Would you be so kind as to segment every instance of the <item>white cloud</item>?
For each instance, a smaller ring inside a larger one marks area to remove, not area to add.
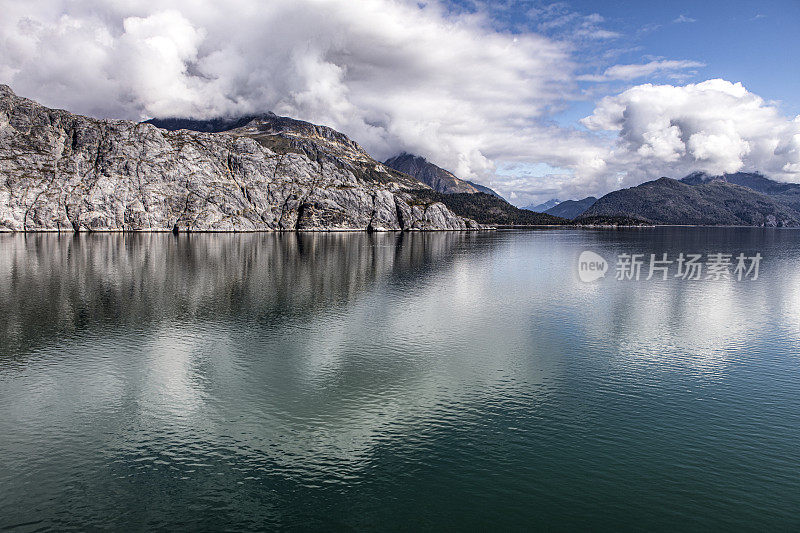
[[[617,39],[622,34],[600,27],[605,21],[601,14],[595,13],[587,15],[572,10],[568,4],[558,2],[528,9],[528,17],[537,22],[537,29],[541,32],[561,38],[568,38],[573,41],[591,41]]]
[[[672,21],[674,22],[672,23],[692,23],[696,22],[696,19],[689,17],[684,14],[682,14]]]
[[[574,68],[569,45],[534,33],[511,34],[495,31],[482,14],[454,15],[435,2],[384,0],[273,0],[190,1],[182,0],[100,1],[9,1],[0,24],[0,74],[19,94],[80,113],[137,119],[153,116],[178,115],[200,117],[268,111],[322,123],[344,131],[381,159],[404,149],[423,154],[469,178],[488,173],[494,160],[550,133],[536,124],[572,90]],[[587,29],[596,29],[597,19],[584,21]],[[507,145],[516,132],[524,137]]]
[[[631,185],[663,175],[679,177],[698,169],[714,174],[741,171],[761,171],[776,179],[800,182],[800,117],[791,120],[781,115],[777,107],[748,91],[742,84],[714,78],[701,83],[679,86],[646,84],[633,87],[618,95],[602,99],[592,115],[581,121],[590,130],[619,132],[616,144],[604,158],[612,176],[623,175],[622,183]],[[596,183],[608,186],[619,184],[616,177],[606,176],[605,180]]]
[[[656,74],[665,74],[690,69],[703,67],[706,65],[700,62],[687,60],[656,60],[643,64],[627,64],[615,65],[606,69],[601,75],[580,75],[577,79],[583,81],[591,81],[600,82],[616,80],[630,81],[639,78],[650,76]]]
[[[636,31],[637,36],[641,36],[649,34],[656,31],[662,27],[660,24],[654,23],[647,23]]]

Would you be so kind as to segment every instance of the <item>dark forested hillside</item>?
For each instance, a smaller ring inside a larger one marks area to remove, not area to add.
[[[570,222],[562,218],[517,208],[504,200],[495,196],[483,193],[473,193],[443,194],[427,189],[415,190],[416,196],[431,202],[442,202],[452,211],[458,215],[470,218],[482,224],[503,225],[555,225],[566,224]]]

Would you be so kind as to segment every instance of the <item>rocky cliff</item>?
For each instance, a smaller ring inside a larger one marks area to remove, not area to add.
[[[0,84],[0,231],[255,231],[290,230],[459,230],[480,228],[474,221],[455,215],[448,208],[414,192],[425,185],[372,159],[362,148],[342,134],[328,128],[272,115],[217,121],[204,131],[162,129],[152,124],[115,120],[99,120],[45,107],[15,95],[9,87]]]

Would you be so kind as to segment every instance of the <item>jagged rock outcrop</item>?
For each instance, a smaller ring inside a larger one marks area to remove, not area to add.
[[[119,120],[99,120],[49,108],[15,95],[9,87],[0,84],[0,231],[257,231],[284,230],[459,230],[480,228],[474,221],[455,215],[440,202],[433,202],[413,192],[426,186],[373,160],[361,147],[333,129],[265,114],[245,121],[218,121],[221,125],[202,132],[185,130],[171,131],[150,124]]]

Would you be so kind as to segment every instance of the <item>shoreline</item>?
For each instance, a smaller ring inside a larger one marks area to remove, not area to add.
[[[290,229],[286,230],[274,229],[242,230],[216,230],[212,229],[198,230],[191,230],[147,229],[140,230],[120,229],[81,230],[37,229],[16,230],[0,229],[0,235],[29,234],[57,234],[72,235],[95,234],[172,234],[176,235],[185,234],[210,233],[229,234],[280,233],[393,233],[425,233],[448,232],[472,232],[495,231],[497,227],[493,227],[454,229],[396,229],[383,230],[350,228],[336,229]]]
[[[736,228],[782,230],[800,230],[800,227],[791,226],[779,227],[735,225],[699,225],[677,224],[627,225],[601,225],[595,224],[589,225],[567,224],[543,225],[497,225],[478,228],[452,229],[371,229],[349,228],[315,229],[295,229],[217,230],[212,229],[194,230],[147,229],[103,229],[95,230],[81,229],[77,231],[45,228],[39,229],[11,230],[6,228],[0,228],[0,235],[29,234],[59,234],[69,235],[92,234],[162,234],[171,233],[176,235],[183,234],[242,234],[265,233],[404,233],[477,232],[528,229],[639,229],[672,228]]]

